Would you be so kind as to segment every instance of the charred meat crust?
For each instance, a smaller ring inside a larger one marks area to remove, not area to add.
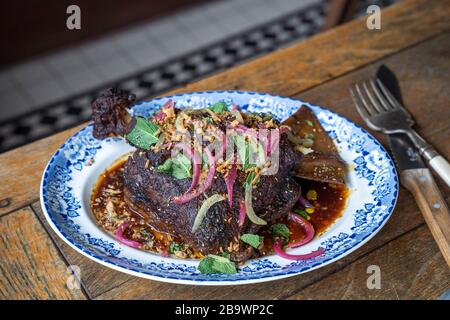
[[[240,172],[233,193],[233,205],[231,209],[227,201],[220,202],[211,207],[197,232],[192,233],[192,227],[199,208],[206,197],[216,193],[226,194],[226,187],[223,177],[217,172],[212,186],[205,195],[192,200],[186,204],[180,205],[173,203],[172,199],[176,196],[183,194],[190,185],[190,179],[176,179],[170,175],[158,173],[151,169],[146,169],[149,160],[145,152],[137,151],[126,162],[124,174],[125,198],[128,204],[135,212],[139,212],[150,225],[161,232],[168,233],[183,240],[187,244],[205,254],[227,251],[231,253],[231,258],[237,261],[243,261],[256,254],[253,250],[239,240],[240,235],[244,233],[256,233],[261,227],[253,224],[247,219],[242,227],[238,226],[239,214],[239,203],[244,196],[244,186],[245,177],[244,173]],[[270,176],[261,176],[260,181],[253,191],[253,207],[256,213],[268,222],[285,217],[297,201],[300,195],[300,186],[289,176],[297,160],[297,154],[292,148],[289,142],[283,137],[280,143],[280,166],[277,174]],[[159,157],[153,156],[150,162],[159,161]]]
[[[207,197],[217,193],[226,195],[226,187],[222,174],[216,172],[212,185],[206,193],[182,205],[177,205],[172,201],[174,197],[182,195],[190,187],[191,179],[178,179],[168,174],[158,173],[154,169],[170,157],[171,150],[138,150],[128,159],[124,169],[124,189],[125,199],[130,209],[145,219],[150,226],[161,232],[170,234],[196,250],[205,254],[218,254],[224,251],[230,252],[232,261],[241,262],[259,255],[258,251],[241,241],[240,236],[245,233],[258,233],[262,227],[251,223],[247,218],[243,226],[238,226],[240,201],[244,198],[244,184],[247,174],[239,170],[233,193],[233,201],[231,209],[227,201],[218,202],[210,208],[199,229],[193,234],[192,227],[200,206]],[[299,198],[301,191],[293,176],[319,181],[344,183],[345,166],[338,153],[334,144],[310,109],[304,106],[284,124],[291,126],[293,134],[302,138],[306,135],[314,134],[313,152],[305,155],[294,150],[294,146],[287,140],[286,133],[281,136],[279,148],[279,167],[276,175],[262,176],[253,191],[253,208],[256,214],[269,223],[285,218]],[[113,136],[125,136],[133,120],[128,111],[135,99],[134,95],[118,89],[107,89],[92,103],[94,126],[94,137],[101,139]],[[216,125],[224,131],[228,123],[235,118],[231,116]],[[192,114],[192,119],[203,116],[200,111]]]
[[[113,136],[121,136],[126,134],[129,122],[131,121],[131,117],[128,112],[129,107],[135,100],[135,95],[129,93],[129,92],[113,88],[111,88],[104,91],[94,100],[92,104],[94,127],[93,134],[95,138],[102,139]]]

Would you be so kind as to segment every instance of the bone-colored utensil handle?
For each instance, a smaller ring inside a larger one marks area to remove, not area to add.
[[[429,164],[435,171],[447,184],[450,188],[450,165],[448,161],[443,157],[440,155],[433,157],[429,162]]]
[[[429,169],[412,169],[408,170],[404,170],[401,174],[401,178],[404,185],[413,195],[437,244],[449,267],[450,267],[450,211],[437,186]]]
[[[427,160],[429,164],[432,168],[446,183],[450,188],[450,165],[448,161],[435,150],[433,146],[426,142],[414,129],[409,129],[405,132],[419,151],[422,156]]]

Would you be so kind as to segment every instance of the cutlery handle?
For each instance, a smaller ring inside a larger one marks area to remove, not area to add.
[[[449,267],[450,267],[450,211],[437,186],[433,178],[429,169],[411,169],[409,170],[404,170],[401,174],[402,181],[404,185],[413,195],[435,240]]]
[[[429,164],[435,171],[447,184],[450,188],[450,165],[448,161],[443,157],[440,155],[438,155],[434,157],[429,161]]]
[[[410,138],[414,144],[418,149],[421,155],[428,161],[430,165],[435,171],[447,184],[450,188],[450,165],[447,160],[443,157],[429,144],[413,129],[409,129],[409,130],[405,132]]]

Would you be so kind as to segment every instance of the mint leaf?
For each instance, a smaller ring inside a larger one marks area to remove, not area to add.
[[[241,240],[256,249],[258,248],[260,244],[263,239],[263,237],[255,234],[242,234],[240,238]]]
[[[250,161],[258,167],[262,168],[264,166],[265,162],[265,154],[264,149],[261,143],[259,142],[255,143],[253,139],[252,138],[250,145]]]
[[[250,164],[250,151],[251,153],[250,146],[250,142],[245,140],[244,136],[242,135],[236,135],[234,139],[235,143],[237,147],[237,153],[242,165],[242,168],[244,171],[249,168]]]
[[[226,251],[224,251],[221,255],[221,256],[226,258],[229,259],[230,259],[230,253]]]
[[[197,268],[198,271],[200,271],[200,273],[206,274],[217,273],[214,268],[214,259],[210,257],[204,257],[200,262]]]
[[[170,174],[178,179],[183,179],[191,177],[191,171],[192,165],[191,160],[181,153],[180,153],[175,157],[169,158],[161,165],[156,168],[156,171],[162,173]]]
[[[208,109],[209,109],[216,113],[227,112],[228,110],[227,104],[224,102],[218,102],[208,107]]]
[[[217,262],[214,263],[214,267],[219,273],[230,274],[234,274],[237,272],[236,267],[234,262],[228,261],[230,262],[217,264]]]
[[[149,150],[152,145],[158,142],[158,137],[157,132],[159,131],[160,127],[154,123],[142,117],[135,117],[133,121],[134,125],[130,132],[125,135],[126,140],[132,145],[140,149]]]
[[[235,263],[231,261],[225,257],[214,255],[209,255],[202,259],[199,264],[197,268],[201,273],[206,274],[218,273],[233,274],[237,272],[236,268]]]
[[[243,167],[244,171],[250,167],[254,164],[259,167],[264,166],[265,162],[265,156],[264,149],[261,143],[257,141],[256,142],[254,138],[250,138],[249,141],[246,141],[245,136],[241,134],[234,136],[234,142],[237,148],[237,153]]]
[[[288,227],[284,224],[278,223],[280,224],[276,224],[272,225],[269,229],[271,233],[275,236],[283,237],[284,238],[289,239],[290,232]]]

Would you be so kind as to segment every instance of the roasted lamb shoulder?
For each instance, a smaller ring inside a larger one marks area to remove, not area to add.
[[[198,229],[193,232],[193,226],[202,203],[209,197],[216,194],[227,195],[227,187],[224,180],[224,173],[216,171],[211,184],[204,193],[185,203],[177,203],[173,200],[184,193],[190,188],[192,178],[179,179],[172,175],[156,170],[172,156],[168,148],[143,149],[139,147],[127,160],[124,172],[125,199],[130,209],[143,218],[151,227],[160,232],[169,234],[173,237],[205,255],[212,254],[230,253],[231,259],[240,262],[259,255],[258,251],[240,240],[241,235],[247,233],[257,234],[263,226],[246,219],[244,224],[239,224],[240,207],[245,195],[246,172],[239,170],[233,190],[232,205],[225,201],[215,203],[209,210]],[[281,134],[279,142],[279,169],[274,175],[261,175],[252,192],[252,204],[254,212],[269,225],[286,217],[300,196],[301,190],[295,176],[314,180],[330,182],[343,182],[343,165],[333,144],[311,111],[306,107],[302,107],[299,114],[301,119],[311,121],[316,129],[312,155],[296,150],[296,145],[290,141],[289,136],[298,132],[302,135],[307,134],[301,131],[304,126],[299,126],[295,123],[285,122],[292,126],[292,132]],[[134,99],[129,93],[115,89],[109,89],[93,102],[94,136],[100,139],[111,136],[126,136],[136,124],[136,119],[127,113]],[[222,129],[235,124],[236,119],[228,113],[223,113],[215,124]],[[154,121],[162,121],[181,112],[172,105],[169,113],[166,109],[162,118]],[[212,113],[208,109],[204,116],[201,111],[192,112],[192,120],[196,121]],[[280,129],[280,124],[272,119],[269,125]],[[327,174],[318,173],[317,167],[327,168]],[[257,127],[261,125],[252,118],[250,126]],[[159,122],[162,128],[164,123]],[[164,128],[170,127],[165,124]]]

